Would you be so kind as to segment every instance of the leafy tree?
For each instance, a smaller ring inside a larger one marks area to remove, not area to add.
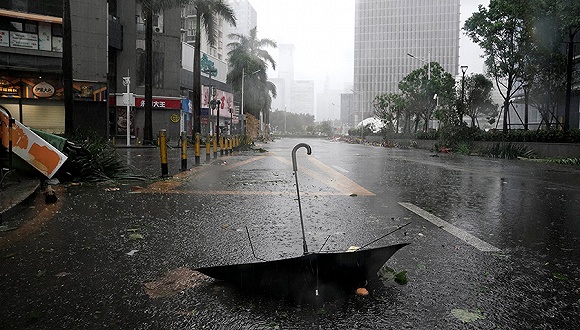
[[[269,111],[272,101],[272,97],[277,97],[276,86],[268,80],[267,70],[271,65],[274,70],[277,65],[269,53],[262,48],[267,47],[277,48],[277,44],[272,40],[267,38],[259,39],[257,36],[257,29],[255,28],[250,31],[249,35],[237,34],[230,34],[229,37],[235,41],[228,44],[230,50],[228,53],[230,70],[227,77],[228,83],[232,85],[237,99],[241,99],[242,79],[244,79],[244,112],[252,114],[258,118],[261,110],[264,114],[264,121],[270,124],[269,115]]]
[[[491,0],[488,9],[480,4],[477,12],[467,19],[463,27],[468,37],[484,50],[485,62],[489,73],[495,80],[498,89],[504,101],[503,108],[503,129],[505,133],[508,128],[508,113],[512,96],[517,92],[519,87],[515,82],[522,81],[525,76],[524,72],[526,55],[530,50],[532,9],[535,5],[528,0]]]
[[[399,83],[399,88],[407,101],[408,107],[411,111],[406,114],[406,123],[414,115],[415,126],[413,130],[417,131],[419,122],[422,120],[424,124],[424,129],[428,130],[428,123],[435,111],[440,120],[443,118],[443,122],[449,124],[456,122],[456,115],[450,116],[442,116],[442,114],[448,114],[449,112],[440,112],[445,109],[445,105],[450,104],[455,100],[454,88],[455,82],[452,76],[447,72],[436,62],[432,62],[430,65],[426,64],[421,68],[415,70],[405,77]],[[434,99],[436,93],[439,101],[439,109],[435,109],[436,103]],[[405,132],[410,132],[407,126]],[[431,70],[429,79],[429,66]],[[453,110],[451,107],[446,109]]]
[[[479,127],[477,120],[478,117],[483,115],[490,121],[497,116],[497,105],[493,103],[491,98],[492,96],[493,83],[482,74],[475,74],[467,77],[466,76],[464,90],[465,114],[471,118],[471,127]]]
[[[565,57],[560,50],[563,43],[565,34],[562,30],[562,1],[537,0],[534,5],[533,26],[533,38],[530,42],[529,50],[524,57],[525,64],[523,82],[526,112],[530,103],[538,110],[542,117],[542,121],[549,129],[553,121],[557,121],[555,117],[555,111],[564,98],[565,72],[566,68]],[[523,127],[527,128],[528,123],[526,120]]]
[[[314,126],[314,122],[315,118],[314,115],[305,114],[301,113],[300,114],[284,111],[278,110],[280,111],[272,111],[270,118],[270,123],[272,127],[277,127],[277,131],[282,131],[283,133],[294,134],[301,134],[305,133],[308,126]]]
[[[333,129],[331,121],[324,121],[318,125],[317,130],[323,135],[328,136],[332,136],[333,134]]]
[[[188,1],[196,10],[196,21],[195,34],[194,55],[193,78],[192,95],[193,115],[193,128],[195,133],[201,133],[201,124],[200,120],[201,110],[201,57],[201,26],[203,25],[208,41],[209,45],[214,46],[217,41],[217,29],[216,25],[218,17],[222,18],[228,23],[234,26],[236,25],[236,19],[233,9],[223,0],[190,0]]]
[[[396,132],[399,132],[399,126],[408,108],[405,98],[401,94],[393,93],[387,93],[385,94],[377,95],[373,101],[373,106],[375,110],[375,115],[385,123],[386,127],[391,128]]]

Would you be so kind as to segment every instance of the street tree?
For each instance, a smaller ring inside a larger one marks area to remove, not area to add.
[[[242,86],[242,80],[244,80],[244,95],[243,104],[244,112],[249,113],[258,118],[261,111],[264,115],[264,120],[268,125],[270,122],[270,115],[269,110],[272,102],[272,98],[277,96],[276,86],[268,80],[267,70],[271,66],[274,70],[276,67],[276,63],[265,47],[277,48],[276,42],[267,38],[258,39],[257,32],[257,28],[253,28],[248,35],[238,34],[230,34],[229,38],[235,41],[228,44],[229,50],[228,54],[229,58],[229,70],[227,78],[227,82],[232,85],[233,89],[236,94],[235,98],[241,100]]]
[[[383,94],[377,95],[373,101],[373,105],[376,117],[380,119],[384,123],[386,128],[392,128],[394,132],[398,133],[400,124],[404,119],[405,113],[408,108],[405,98],[401,94],[393,93],[387,93]]]
[[[192,5],[196,11],[195,41],[194,46],[193,80],[192,93],[193,127],[194,133],[201,133],[201,124],[200,120],[201,112],[201,38],[202,24],[206,35],[209,46],[214,46],[217,42],[217,20],[221,18],[232,26],[236,26],[236,20],[234,12],[227,2],[223,0],[189,0],[188,3]]]
[[[508,115],[511,99],[518,90],[524,77],[525,60],[526,54],[530,51],[532,26],[531,21],[533,4],[530,4],[530,0],[491,0],[488,8],[479,4],[478,11],[472,14],[466,21],[463,28],[469,38],[483,49],[486,65],[489,73],[493,78],[503,99],[503,131],[506,132],[508,128]]]
[[[497,110],[497,106],[492,99],[492,95],[493,83],[482,74],[473,74],[465,78],[464,89],[465,114],[471,118],[471,127],[479,127],[478,117],[485,116],[489,123],[493,123],[498,113]],[[457,94],[461,94],[460,89]]]
[[[567,57],[562,50],[568,48],[568,56],[571,49],[570,43],[580,28],[580,19],[577,15],[580,11],[580,5],[577,1],[561,0],[536,0],[533,21],[533,47],[526,58],[526,71],[525,87],[526,99],[539,111],[542,117],[542,123],[549,129],[554,122],[559,122],[555,114],[558,107],[565,103],[565,118],[562,128],[567,129],[569,124],[569,101],[567,96],[569,83],[568,74],[572,74],[571,65],[573,59]]]
[[[321,134],[325,136],[331,136],[333,135],[333,131],[332,122],[330,121],[323,121],[317,125],[317,131]]]
[[[272,127],[278,127],[277,130],[283,133],[294,134],[301,134],[305,133],[308,126],[314,126],[315,117],[312,115],[301,113],[296,113],[280,110],[276,110],[271,113],[270,119],[270,123]]]
[[[442,68],[438,62],[433,62],[415,70],[401,80],[398,86],[407,102],[409,111],[406,115],[407,118],[414,117],[414,131],[417,131],[419,123],[423,120],[424,130],[427,130],[429,121],[434,113],[440,117],[445,106],[455,100],[454,89],[455,82],[452,76]],[[454,124],[454,116],[446,116],[444,122]],[[435,109],[438,101],[439,108]],[[437,93],[437,100],[434,98]],[[429,67],[431,71],[429,75]]]

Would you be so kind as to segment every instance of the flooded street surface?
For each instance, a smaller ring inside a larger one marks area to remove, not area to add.
[[[110,184],[59,185],[59,202],[54,205],[30,202],[11,222],[32,225],[16,239],[12,233],[0,233],[0,329],[377,329],[580,329],[580,171],[577,167],[444,154],[435,155],[427,151],[384,148],[313,139],[282,139],[259,146],[267,152],[247,151],[217,158],[196,167],[190,154],[189,171],[180,172],[180,150],[169,149],[169,172],[174,176],[161,180],[158,148],[118,149],[149,180]],[[302,255],[302,236],[290,150],[301,141],[312,145],[312,156],[300,148],[297,153],[299,183],[307,243],[311,251],[343,251],[352,246],[362,246],[405,224],[410,225],[370,245],[374,247],[410,242],[385,264],[392,269],[407,272],[408,284],[387,283],[365,297],[349,294],[327,302],[291,304],[272,292],[271,297],[251,294],[191,271],[198,267],[254,262],[251,245],[259,258],[272,260]]]

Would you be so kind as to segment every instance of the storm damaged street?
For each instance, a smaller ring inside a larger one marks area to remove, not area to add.
[[[191,154],[187,171],[180,171],[180,148],[168,149],[169,178],[162,178],[158,148],[120,148],[116,151],[145,176],[147,180],[96,184],[58,184],[53,186],[59,201],[47,205],[40,194],[26,201],[12,217],[4,221],[16,229],[0,233],[0,329],[464,329],[580,329],[580,168],[525,160],[508,160],[438,153],[416,149],[387,148],[318,139],[283,139],[257,144],[253,150],[235,152],[195,166]],[[376,285],[366,295],[350,291],[317,300],[290,300],[275,291],[255,293],[201,274],[197,268],[287,259],[304,255],[303,239],[291,151],[299,142],[312,146],[311,156],[303,148],[296,152],[304,237],[310,251],[344,251],[369,244],[369,248],[408,243],[386,261]]]

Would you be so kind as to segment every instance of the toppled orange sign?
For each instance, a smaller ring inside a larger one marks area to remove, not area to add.
[[[12,127],[12,147],[13,153],[20,157],[50,179],[58,170],[66,160],[67,156],[19,122],[16,120]],[[0,109],[0,133],[2,144],[6,149],[9,145],[9,116],[4,110]]]

